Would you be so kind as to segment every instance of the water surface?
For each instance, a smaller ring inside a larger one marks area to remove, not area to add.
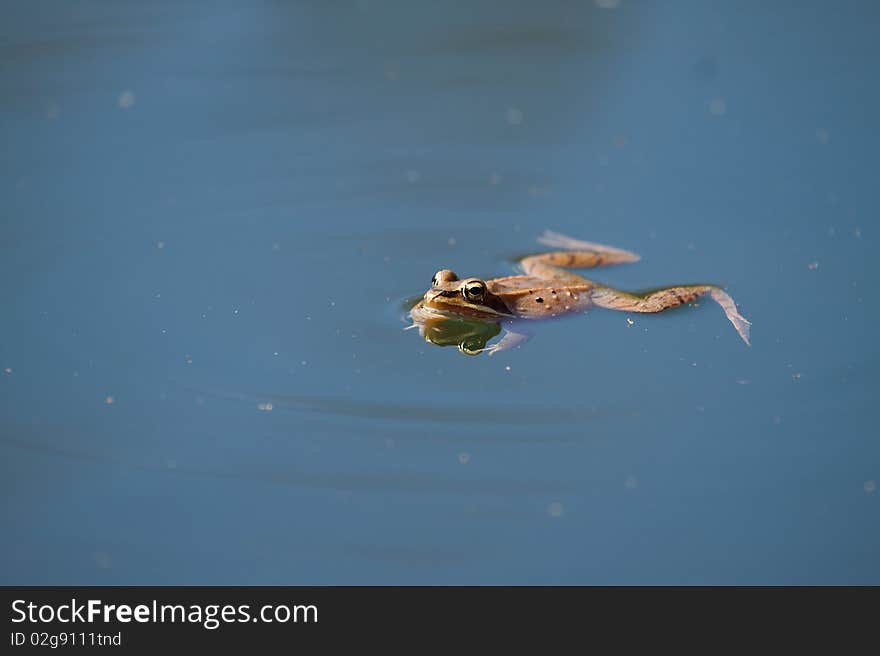
[[[876,216],[878,10],[873,3],[640,3],[543,2],[412,3],[372,1],[200,5],[187,3],[18,3],[0,27],[0,184],[5,209],[0,214],[0,483],[2,487],[0,584],[674,583],[880,583],[880,452],[872,407],[878,395]],[[488,277],[512,272],[511,257],[538,249],[535,238],[547,228],[641,253],[639,264],[594,272],[602,282],[633,289],[693,281],[724,284],[754,325],[749,349],[711,302],[654,316],[601,311],[542,324],[525,347],[493,356],[467,357],[403,330],[403,301],[424,291],[437,268]]]

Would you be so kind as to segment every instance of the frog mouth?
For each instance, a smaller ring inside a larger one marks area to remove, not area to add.
[[[474,305],[466,305],[459,303],[444,303],[442,299],[460,299],[460,292],[456,290],[436,290],[433,294],[427,293],[424,301],[427,306],[440,311],[445,311],[456,314],[477,317],[508,318],[513,316],[506,307],[493,307],[501,304],[501,300],[487,299],[485,303],[478,306]]]

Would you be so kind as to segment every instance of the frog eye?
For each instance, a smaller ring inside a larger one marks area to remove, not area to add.
[[[471,280],[462,285],[462,293],[465,299],[471,302],[482,302],[486,294],[486,286],[484,282],[480,280]]]
[[[481,340],[478,338],[470,338],[463,341],[459,344],[459,351],[464,354],[472,356],[480,354],[483,350],[485,345],[485,340]]]
[[[447,269],[437,271],[434,275],[432,279],[432,287],[435,287],[441,284],[446,282],[450,282],[458,280],[458,276],[452,271]]]

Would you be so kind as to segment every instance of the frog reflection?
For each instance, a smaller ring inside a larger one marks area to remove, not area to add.
[[[501,326],[498,322],[461,319],[453,319],[435,316],[420,316],[421,322],[415,318],[420,314],[416,310],[416,316],[411,315],[414,320],[413,327],[418,327],[420,335],[427,341],[438,346],[456,346],[461,353],[468,355],[477,355],[486,350],[487,343],[501,332]]]

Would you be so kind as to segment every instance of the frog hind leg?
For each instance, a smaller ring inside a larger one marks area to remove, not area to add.
[[[664,288],[641,294],[636,294],[605,287],[598,287],[592,291],[592,302],[597,306],[622,311],[645,313],[654,313],[693,302],[698,298],[707,294],[722,307],[727,317],[745,343],[750,346],[750,322],[740,314],[733,299],[721,288],[713,285],[686,285]]]
[[[579,240],[554,232],[547,231],[537,240],[542,244],[562,250],[527,256],[521,260],[521,266],[527,275],[548,279],[561,279],[582,280],[581,276],[564,270],[574,268],[590,268],[638,261],[641,257],[631,252],[601,244]]]
[[[625,261],[636,261],[641,258],[637,255],[623,249],[593,242],[579,240],[557,232],[550,231],[546,231],[536,240],[540,243],[550,247],[559,248],[568,251],[587,251],[595,253],[614,254],[625,256],[629,258]]]

